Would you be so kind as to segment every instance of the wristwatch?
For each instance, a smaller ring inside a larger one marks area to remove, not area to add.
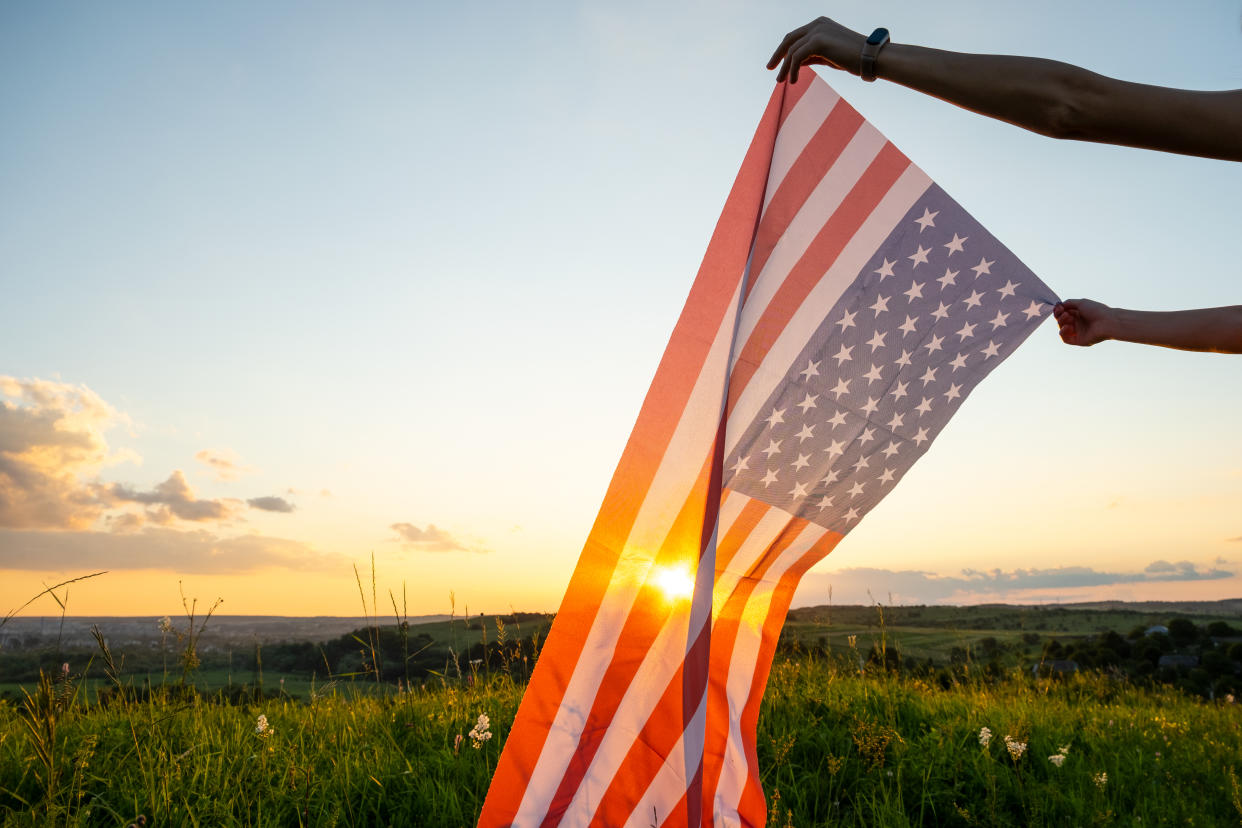
[[[880,52],[890,41],[890,32],[885,28],[881,27],[874,30],[865,42],[862,50],[860,75],[862,80],[872,83],[876,78],[876,61]]]

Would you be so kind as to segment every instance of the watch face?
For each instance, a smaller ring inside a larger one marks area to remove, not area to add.
[[[889,38],[889,33],[887,29],[883,28],[876,28],[867,39],[867,43],[871,45],[879,45]]]

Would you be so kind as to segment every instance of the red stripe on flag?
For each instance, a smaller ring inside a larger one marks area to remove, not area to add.
[[[682,414],[715,335],[731,308],[729,303],[744,271],[763,198],[783,101],[791,90],[801,95],[809,84],[794,87],[785,84],[774,90],[718,222],[686,304],[661,361],[559,611],[557,619],[569,619],[552,627],[496,769],[480,819],[480,826],[507,825],[512,823],[563,697],[636,516]]]
[[[886,143],[841,203],[840,207],[827,221],[779,287],[744,346],[730,377],[729,404],[730,411],[769,350],[803,302],[893,184],[910,165],[909,160],[890,143]]]

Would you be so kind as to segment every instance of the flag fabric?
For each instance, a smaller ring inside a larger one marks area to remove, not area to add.
[[[754,743],[758,711],[780,630],[801,575],[833,549],[929,447],[977,383],[1015,349],[1050,312],[1056,297],[1047,287],[813,72],[804,72],[799,83],[778,85],[764,113],[560,607],[500,758],[480,819],[481,826],[762,826],[767,816]]]

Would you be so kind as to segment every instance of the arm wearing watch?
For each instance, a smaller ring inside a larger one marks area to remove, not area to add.
[[[1051,137],[1116,144],[1242,162],[1242,91],[1195,91],[1133,83],[1109,78],[1069,64],[1039,58],[959,53],[886,41],[887,31],[877,30],[870,39],[885,42],[869,43],[867,37],[823,17],[788,34],[769,61],[768,68],[782,64],[777,80],[796,79],[800,65],[824,64],[855,74],[863,74],[866,51],[871,50],[871,68],[875,76],[942,99],[972,111]]]

